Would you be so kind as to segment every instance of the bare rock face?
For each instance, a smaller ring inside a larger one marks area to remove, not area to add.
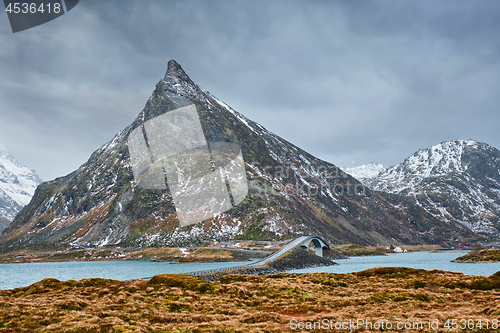
[[[140,247],[194,245],[215,241],[234,239],[271,240],[289,239],[301,234],[315,234],[332,243],[351,242],[362,244],[425,243],[444,243],[474,236],[468,229],[455,222],[444,223],[404,197],[372,191],[334,165],[318,159],[253,122],[195,84],[177,62],[171,60],[165,75],[159,82],[144,108],[133,123],[92,154],[88,161],[71,174],[40,185],[32,199],[0,237],[0,245],[3,250],[29,247],[33,248],[82,247],[114,245]],[[217,170],[225,177],[224,195],[214,194],[213,199],[182,206],[179,200],[200,200],[194,193],[206,193],[208,188],[219,181]],[[188,138],[173,145],[171,139],[155,142],[158,137],[168,137],[176,130]],[[212,167],[201,172],[199,159],[211,157]],[[219,163],[215,152],[238,157]],[[197,114],[190,122],[193,127],[186,130],[186,119]],[[193,134],[202,131],[204,138],[193,139]],[[182,184],[189,184],[190,190],[184,193]],[[168,124],[169,130],[164,130],[157,124]],[[191,216],[184,224],[181,214]],[[173,115],[187,107],[189,111]],[[208,173],[215,178],[207,182]],[[140,140],[130,143],[133,136]],[[182,148],[187,153],[179,157]],[[156,148],[165,145],[161,151]]]

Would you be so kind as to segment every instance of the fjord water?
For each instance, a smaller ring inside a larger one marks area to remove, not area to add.
[[[467,275],[477,275],[488,276],[495,273],[500,270],[500,263],[455,263],[450,261],[456,258],[465,255],[467,251],[455,252],[457,251],[449,252],[445,251],[436,253],[427,252],[414,252],[389,254],[384,256],[375,256],[353,257],[347,259],[335,260],[339,265],[333,266],[303,269],[292,271],[297,273],[318,272],[347,273],[359,271],[377,267],[404,267],[429,270],[440,270],[463,273]]]
[[[167,262],[135,261],[95,261],[93,262],[67,262],[45,263],[0,264],[0,290],[26,286],[46,278],[55,278],[59,280],[79,280],[85,278],[104,278],[122,280],[136,279],[153,276],[157,274],[178,274],[211,269],[240,266],[251,262],[193,263],[178,264]],[[354,257],[348,259],[336,260],[338,266],[319,267],[290,271],[299,273],[316,272],[349,273],[377,267],[406,267],[430,270],[436,269],[463,273],[469,275],[479,275],[488,276],[500,270],[500,263],[453,263],[452,260],[467,253],[465,252],[443,252],[439,253],[421,252],[391,254],[384,256]]]
[[[0,290],[17,288],[27,286],[46,278],[55,278],[62,281],[67,280],[78,280],[86,278],[102,278],[120,280],[127,280],[151,277],[158,274],[181,274],[190,272],[245,265],[254,261],[195,263],[186,263],[180,264],[168,262],[159,262],[135,260],[124,260],[122,261],[82,261],[35,263],[5,264],[0,264]]]

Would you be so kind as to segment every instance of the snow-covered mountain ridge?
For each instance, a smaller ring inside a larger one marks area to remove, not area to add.
[[[41,182],[41,180],[38,176],[35,171],[31,170],[17,161],[13,157],[4,146],[0,144],[0,215],[12,221],[16,215],[23,207],[29,203],[34,193],[36,188]]]
[[[349,174],[364,184],[374,178],[383,171],[387,169],[388,166],[378,163],[373,162],[367,165],[363,165],[356,167],[342,168],[342,170]]]
[[[476,232],[483,232],[493,235],[500,235],[500,151],[484,143],[472,140],[456,140],[444,142],[428,148],[419,150],[399,164],[388,168],[371,178],[365,179],[364,183],[374,190],[409,196],[415,199],[417,203],[437,218],[447,221],[454,221],[459,222]]]
[[[469,165],[462,158],[465,150],[484,148],[488,146],[472,140],[456,140],[454,141],[444,142],[428,148],[419,150],[409,157],[405,159],[403,163],[388,168],[374,177],[375,183],[370,184],[374,188],[388,192],[394,193],[398,193],[406,189],[413,188],[422,182],[425,178],[432,177],[442,176],[454,173],[463,173],[468,169]]]

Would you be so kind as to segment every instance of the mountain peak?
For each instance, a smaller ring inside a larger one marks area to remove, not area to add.
[[[165,76],[165,77],[172,76],[180,77],[184,77],[189,79],[189,77],[183,69],[179,63],[172,59],[168,62],[167,69]]]
[[[420,149],[419,151],[427,150],[446,149],[455,149],[459,148],[462,149],[467,146],[473,146],[481,144],[481,143],[475,140],[453,140],[451,141],[445,141],[441,142],[438,144],[428,148]]]
[[[168,62],[167,72],[168,71],[183,71],[182,67],[173,59]]]
[[[202,89],[195,83],[191,79],[182,68],[181,65],[174,60],[170,60],[168,63],[167,70],[164,77],[158,84],[155,93],[159,96],[163,96],[161,100],[173,101],[176,107],[182,106],[190,100],[191,101],[198,99],[205,99],[206,97]],[[182,97],[183,101],[178,98]]]

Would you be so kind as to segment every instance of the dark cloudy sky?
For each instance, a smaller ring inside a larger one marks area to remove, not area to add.
[[[12,34],[6,14],[0,14],[0,142],[8,148],[19,161],[36,170],[45,181],[70,173],[86,161],[92,152],[133,121],[150,96],[156,84],[164,74],[168,60],[176,59],[195,82],[251,119],[316,156],[340,166],[356,166],[374,161],[389,165],[397,164],[418,149],[453,139],[475,139],[500,148],[500,1],[400,1],[255,1],[81,0],[79,5],[61,18],[24,32]]]

